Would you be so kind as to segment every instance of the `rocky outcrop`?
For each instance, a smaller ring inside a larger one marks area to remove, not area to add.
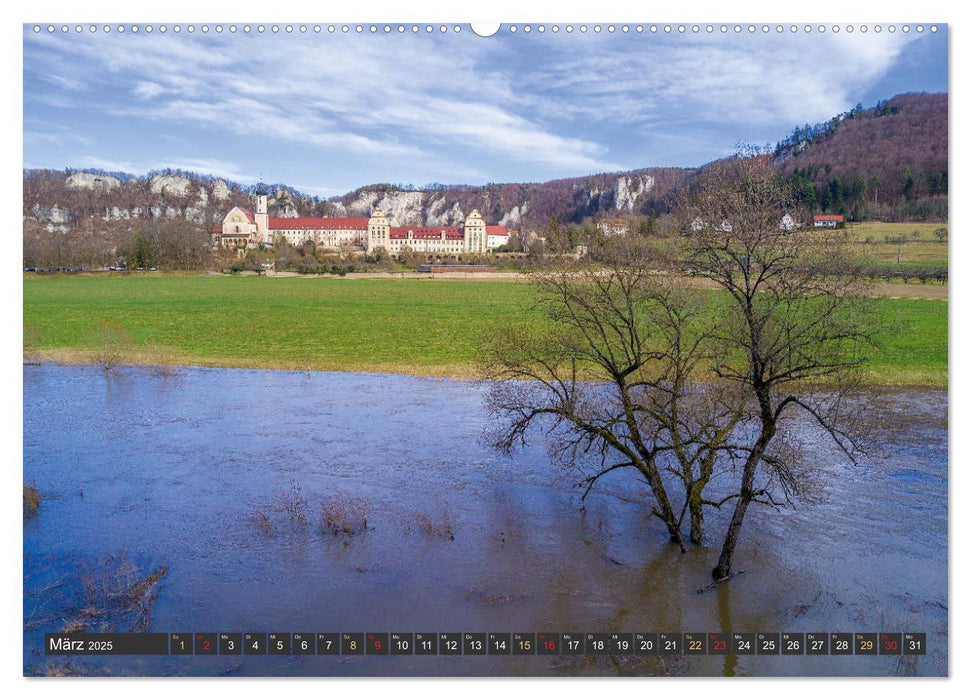
[[[424,223],[423,208],[424,193],[419,191],[403,191],[387,192],[369,191],[365,190],[344,209],[347,216],[361,217],[370,216],[373,211],[380,210],[387,216],[393,226],[420,225]]]
[[[621,212],[633,212],[639,197],[653,188],[655,179],[649,175],[640,175],[638,176],[618,176],[614,184],[614,207]]]
[[[71,174],[66,180],[65,183],[68,188],[78,190],[93,190],[97,191],[108,192],[120,186],[122,182],[115,177],[83,172]]]
[[[155,175],[150,182],[150,191],[154,194],[165,196],[185,197],[190,194],[193,184],[191,180],[187,177],[182,175]]]
[[[443,196],[436,200],[428,209],[425,214],[425,225],[432,226],[452,227],[460,225],[464,221],[465,217],[463,210],[459,202],[455,201],[449,207],[447,199]]]
[[[218,201],[224,201],[230,198],[231,194],[230,188],[224,180],[218,179],[213,182],[211,187],[212,193],[212,198]]]
[[[73,217],[72,213],[69,209],[63,208],[55,204],[49,207],[44,207],[36,203],[31,210],[32,218],[42,223],[62,224],[70,221]]]
[[[528,211],[528,204],[524,203],[521,210],[519,206],[514,206],[510,211],[506,212],[498,222],[498,225],[506,226],[510,228],[518,228],[521,222],[521,217]]]

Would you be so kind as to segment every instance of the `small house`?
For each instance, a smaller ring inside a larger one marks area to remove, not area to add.
[[[814,217],[813,222],[814,228],[836,228],[844,222],[844,216],[840,215],[818,215]]]

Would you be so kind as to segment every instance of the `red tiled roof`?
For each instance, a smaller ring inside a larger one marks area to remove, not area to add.
[[[255,223],[255,216],[252,211],[242,207],[238,207],[246,216],[250,223]]]
[[[464,238],[463,229],[459,228],[409,227],[390,227],[389,235],[391,239],[407,239],[410,231],[413,239],[422,240],[429,240],[440,239],[444,231],[446,240],[461,240]]]
[[[487,235],[495,235],[506,236],[510,234],[506,226],[492,225],[487,225],[486,227]]]
[[[841,215],[818,215],[814,217],[814,221],[843,221],[844,217]]]
[[[269,230],[292,230],[296,229],[313,230],[367,230],[368,218],[332,218],[298,217],[296,218],[269,218],[268,224]]]

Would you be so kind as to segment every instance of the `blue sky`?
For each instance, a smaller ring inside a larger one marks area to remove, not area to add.
[[[822,121],[861,102],[866,105],[905,91],[947,91],[947,32],[863,33],[733,33],[656,33],[502,32],[489,39],[463,33],[317,34],[144,33],[35,33],[24,27],[24,167],[98,168],[136,173],[171,166],[249,182],[284,182],[310,194],[330,197],[369,183],[469,183],[531,181],[653,166],[694,166],[732,153],[737,142],[775,143],[797,124]]]

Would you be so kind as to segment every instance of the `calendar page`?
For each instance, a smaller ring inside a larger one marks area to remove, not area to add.
[[[28,676],[416,676],[939,677],[949,675],[948,514],[949,77],[947,23],[555,22],[478,24],[429,22],[28,22],[23,25],[23,675]]]

